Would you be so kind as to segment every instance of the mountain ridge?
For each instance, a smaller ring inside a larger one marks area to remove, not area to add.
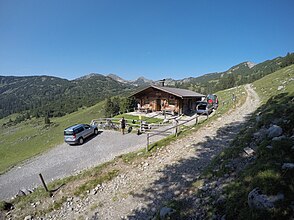
[[[59,77],[42,75],[38,76],[0,76],[0,119],[14,113],[28,112],[32,116],[39,116],[58,117],[75,111],[84,106],[89,107],[108,97],[119,95],[127,95],[142,87],[152,84],[158,84],[160,80],[151,80],[141,76],[134,80],[126,80],[114,74],[105,75],[97,73],[91,73],[84,76],[71,80],[64,79]],[[242,84],[250,83],[284,67],[294,64],[294,53],[289,53],[284,57],[279,57],[256,64],[249,61],[243,62],[234,66],[223,72],[208,73],[200,76],[194,77],[193,76],[179,80],[175,80],[171,78],[165,78],[165,86],[187,89],[203,94],[214,93],[217,91],[230,88]]]

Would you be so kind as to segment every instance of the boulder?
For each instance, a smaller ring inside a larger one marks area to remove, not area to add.
[[[173,209],[168,207],[163,207],[162,209],[161,207],[160,214],[160,219],[167,219],[167,218],[172,216],[175,212],[176,213],[177,212]]]
[[[287,138],[285,137],[287,136],[281,135],[283,136],[275,137],[271,140],[276,141],[280,141]]]
[[[274,203],[280,200],[282,200],[284,199],[284,195],[282,194],[278,194],[274,196],[268,196],[264,194],[262,194],[259,188],[254,188],[248,195],[248,204],[250,208],[254,209],[258,209],[262,210],[271,209],[275,207],[275,205]]]
[[[32,193],[32,191],[28,189],[21,189],[21,191],[23,191],[25,195],[28,195]]]
[[[270,138],[272,138],[280,136],[283,132],[282,128],[280,126],[276,125],[272,125],[267,131],[267,136]]]
[[[21,190],[20,189],[16,196],[20,197],[25,196],[26,196],[25,192]]]
[[[249,156],[253,156],[255,153],[255,152],[252,148],[248,147],[247,147],[243,149],[245,153]]]
[[[261,129],[253,134],[253,137],[256,142],[259,143],[265,139],[267,135],[267,129],[263,128],[261,128]]]
[[[282,165],[282,169],[287,169],[291,170],[294,169],[294,163],[285,163]]]
[[[34,218],[30,215],[29,215],[25,217],[24,220],[32,220]]]
[[[96,189],[92,189],[90,192],[91,195],[96,195],[97,191]]]
[[[270,209],[274,207],[274,204],[268,199],[266,195],[263,195],[259,189],[260,188],[254,188],[248,195],[248,204],[250,208],[259,209]]]

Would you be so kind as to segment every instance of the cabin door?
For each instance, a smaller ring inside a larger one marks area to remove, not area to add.
[[[159,111],[161,110],[161,99],[157,99],[156,102],[156,109],[154,110]]]

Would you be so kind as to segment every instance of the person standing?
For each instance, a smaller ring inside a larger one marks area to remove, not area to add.
[[[123,136],[124,134],[126,125],[126,121],[123,116],[121,120],[120,121],[121,129]]]

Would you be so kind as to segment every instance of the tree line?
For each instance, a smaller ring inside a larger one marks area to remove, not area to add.
[[[253,82],[261,78],[278,70],[291,65],[294,64],[294,53],[287,53],[286,57],[280,57],[260,63],[251,68],[245,63],[240,64],[224,72],[204,75],[196,78],[191,79],[189,82],[181,83],[176,83],[175,87],[189,89],[203,94],[207,94],[214,93],[218,91]]]
[[[116,115],[128,112],[133,111],[136,106],[136,101],[135,99],[131,97],[126,97],[116,96],[114,97],[110,97],[105,100],[104,111],[104,117],[109,118],[110,118]]]

